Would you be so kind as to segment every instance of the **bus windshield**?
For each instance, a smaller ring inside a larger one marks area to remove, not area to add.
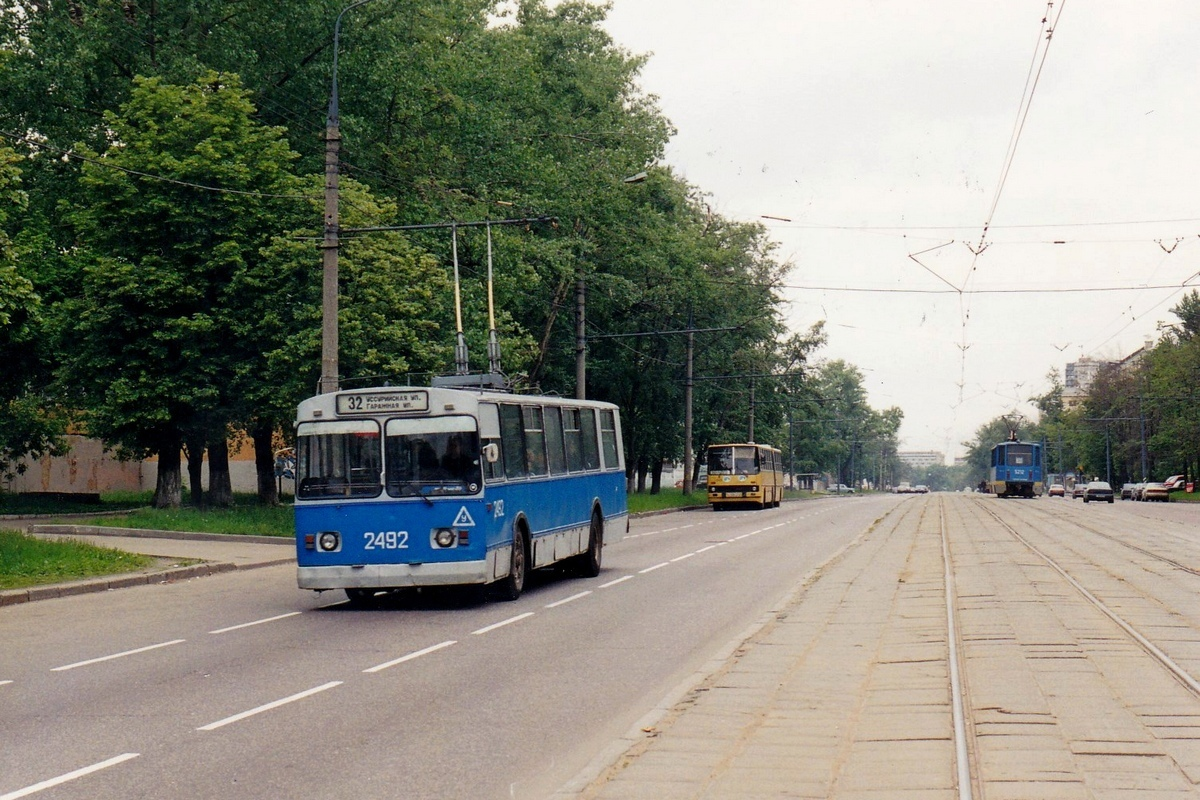
[[[372,421],[337,421],[300,424],[297,428],[297,495],[305,499],[357,497],[373,497],[380,494],[381,461],[379,425]]]
[[[708,451],[708,473],[711,475],[730,474],[749,475],[758,473],[757,448],[748,446],[726,446],[722,447],[710,447]]]
[[[479,439],[475,421],[472,417],[455,416],[417,419],[394,419],[387,422],[385,434],[386,476],[385,481],[387,493],[394,497],[416,496],[477,494],[482,486],[482,476]]]

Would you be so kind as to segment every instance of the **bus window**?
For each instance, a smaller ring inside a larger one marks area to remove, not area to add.
[[[599,470],[600,462],[597,437],[595,413],[593,409],[580,409],[584,465],[585,470]]]
[[[736,447],[734,457],[734,470],[737,474],[744,475],[756,474],[759,472],[758,451],[756,447]]]
[[[733,470],[733,447],[710,447],[708,450],[708,473],[711,475],[728,474],[732,474]]]
[[[563,426],[559,407],[548,407],[544,409],[545,415],[545,432],[549,470],[551,474],[558,475],[566,473],[567,469],[563,438]]]
[[[351,497],[375,497],[383,490],[380,482],[381,462],[379,427],[374,421],[305,422],[297,427],[297,493],[304,499]]]
[[[502,404],[500,408],[500,423],[504,469],[504,473],[507,478],[517,478],[526,477],[525,458],[524,427],[520,405]]]
[[[526,465],[529,474],[535,476],[546,475],[547,471],[542,409],[535,406],[523,406]]]
[[[611,470],[619,468],[618,451],[615,426],[615,419],[612,411],[605,410],[600,412],[601,434],[605,468]]]
[[[562,409],[567,468],[572,472],[583,471],[583,455],[582,432],[580,428],[580,409],[565,408]]]
[[[419,419],[394,419],[388,421],[385,429],[386,487],[389,495],[398,497],[422,495],[476,494],[482,485],[481,459],[478,435],[471,417],[439,417]]]

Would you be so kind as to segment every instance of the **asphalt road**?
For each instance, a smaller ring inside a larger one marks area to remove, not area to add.
[[[0,608],[0,798],[221,798],[545,797],[571,778],[791,592],[804,576],[839,551],[901,499],[881,495],[807,501],[763,511],[687,512],[635,520],[628,538],[606,549],[603,572],[592,580],[539,575],[517,603],[474,603],[458,594],[435,593],[354,611],[335,593],[320,595],[297,590],[292,567],[277,567]]]

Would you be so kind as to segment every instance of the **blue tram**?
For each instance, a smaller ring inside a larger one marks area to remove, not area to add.
[[[1043,493],[1042,444],[1037,442],[1025,442],[1013,439],[995,445],[991,451],[991,459],[988,476],[988,491],[1000,497],[1025,497],[1030,498]]]

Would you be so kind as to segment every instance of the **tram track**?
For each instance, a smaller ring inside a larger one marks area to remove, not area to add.
[[[959,800],[973,800],[975,782],[972,775],[972,763],[966,719],[967,715],[959,652],[960,648],[956,610],[957,601],[953,566],[946,523],[944,502],[939,497],[938,508],[938,523],[944,566],[944,592],[946,608],[948,657],[955,750],[957,783]]]
[[[1115,611],[1099,597],[1080,582],[1057,560],[1029,540],[984,502],[976,501],[976,506],[990,517],[1024,547],[1043,561],[1058,574],[1090,604],[1108,618],[1157,663],[1197,698],[1200,699],[1200,681],[1134,625]],[[1200,575],[1197,571],[1147,550],[1119,541],[1117,542],[1154,558],[1182,569],[1192,574]],[[1128,580],[1091,561],[1091,566],[1107,570],[1111,577],[1128,585]],[[1118,540],[1105,534],[1098,534],[1109,539]]]

